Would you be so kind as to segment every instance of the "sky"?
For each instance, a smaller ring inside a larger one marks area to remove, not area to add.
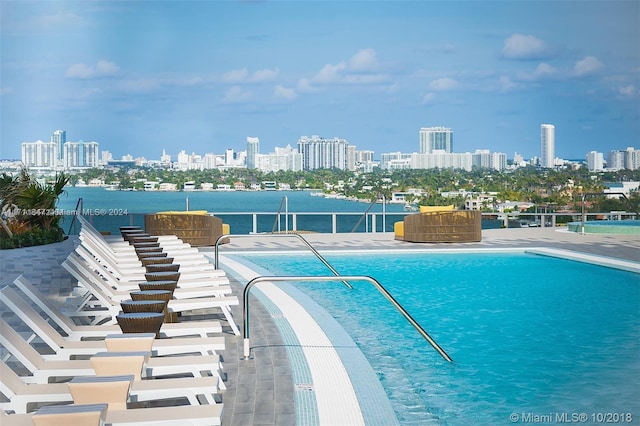
[[[301,135],[344,138],[360,150],[373,150],[376,159],[385,152],[418,152],[420,127],[444,126],[454,130],[453,152],[473,152],[477,149],[523,155],[525,159],[540,155],[540,124],[555,124],[556,157],[581,160],[589,152],[640,148],[640,1],[628,1],[354,1],[0,1],[0,159],[20,159],[22,142],[49,141],[54,130],[65,129],[69,141],[96,141],[117,159],[126,154],[159,160],[163,149],[174,157],[181,150],[203,154],[246,150],[246,137],[259,137],[261,153],[273,152],[275,147],[295,146]]]

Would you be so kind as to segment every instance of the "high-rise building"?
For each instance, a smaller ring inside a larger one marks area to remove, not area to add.
[[[540,166],[544,168],[553,168],[555,160],[555,129],[554,125],[548,124],[542,124],[541,127],[540,146],[541,154],[540,162]]]
[[[99,166],[99,144],[96,142],[86,142],[80,141],[78,142],[65,142],[64,147],[63,161],[65,169],[82,168],[91,168]]]
[[[604,157],[603,153],[595,151],[590,151],[586,156],[587,167],[589,171],[600,171],[604,169]]]
[[[257,168],[257,157],[260,153],[259,146],[259,138],[255,137],[247,137],[246,160],[246,168],[251,169]]]
[[[58,147],[58,160],[62,160],[63,158],[64,149],[64,145],[66,142],[66,131],[62,130],[56,130],[51,137],[51,141],[52,143],[56,143]]]
[[[298,141],[298,151],[302,156],[302,164],[304,170],[326,169],[336,168],[342,170],[352,170],[353,166],[349,162],[351,157],[348,154],[348,148],[349,144],[346,139],[337,138],[329,139],[322,138],[316,135],[310,137],[302,136]]]
[[[58,154],[58,145],[54,142],[44,142],[41,140],[34,142],[22,142],[22,155],[21,160],[25,167],[49,168],[53,169],[56,167],[59,155]]]
[[[440,151],[442,150],[447,153],[451,153],[453,149],[453,134],[452,129],[443,127],[430,127],[428,128],[421,128],[419,134],[420,140],[419,153],[424,154],[428,154],[432,153],[436,150]]]

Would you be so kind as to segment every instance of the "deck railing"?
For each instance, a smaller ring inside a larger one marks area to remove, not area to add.
[[[350,233],[363,214],[356,212],[289,212],[286,216],[288,220],[288,232],[301,233],[307,232],[322,233]],[[510,213],[506,215],[495,213],[483,213],[482,229],[521,227],[555,227],[560,222],[581,221],[581,213]],[[222,219],[223,223],[229,224],[232,234],[244,234],[267,233],[272,232],[274,221],[279,219],[274,212],[212,212],[212,214]],[[144,227],[144,213],[114,214],[107,214],[95,214],[85,215],[92,224],[101,232],[118,233],[119,226],[130,226],[135,225]],[[354,232],[363,233],[393,232],[395,222],[403,220],[405,216],[414,212],[371,212],[366,214],[365,218]],[[622,219],[639,218],[635,213],[623,212],[608,212],[604,213],[586,213],[585,218],[594,220],[603,218],[614,219]],[[74,215],[65,215],[65,231],[73,221]],[[74,235],[74,230],[69,228],[69,235]],[[280,213],[280,219],[284,219],[285,214]]]

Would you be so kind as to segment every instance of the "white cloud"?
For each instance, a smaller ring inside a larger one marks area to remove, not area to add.
[[[349,71],[369,71],[375,69],[377,66],[376,52],[372,48],[367,48],[359,51],[349,59],[348,66]]]
[[[242,88],[238,86],[233,86],[228,89],[223,98],[223,101],[227,103],[242,103],[247,102],[251,100],[252,96],[251,92],[247,91]]]
[[[626,85],[628,86],[624,86],[618,87],[618,93],[624,97],[633,97],[636,93],[636,89],[634,85]]]
[[[510,59],[537,59],[543,57],[548,51],[548,47],[544,41],[531,35],[525,35],[516,33],[505,40],[502,52],[503,56]]]
[[[247,68],[241,68],[243,69],[233,70],[223,74],[222,81],[226,83],[236,84],[243,83],[263,83],[275,80],[279,74],[279,69],[265,69],[256,71],[250,74]]]
[[[324,84],[336,82],[340,79],[340,73],[347,68],[345,62],[341,62],[335,65],[331,64],[327,64],[314,76],[312,80],[317,83],[324,83]]]
[[[242,68],[244,69],[237,70],[233,70],[223,74],[222,78],[224,82],[231,83],[238,83],[243,81],[247,78],[248,74],[249,74],[247,68]]]
[[[592,56],[588,56],[583,59],[576,62],[573,71],[574,75],[579,76],[579,77],[584,76],[591,75],[597,72],[605,66],[596,58]]]
[[[431,81],[428,86],[430,90],[439,91],[444,91],[453,90],[458,87],[458,82],[451,78],[446,77]]]
[[[506,76],[501,76],[498,81],[499,85],[499,90],[505,92],[503,91],[508,91],[517,87],[517,85],[512,81],[510,77]]]
[[[255,72],[249,77],[248,81],[255,83],[260,83],[269,82],[275,80],[279,74],[279,69],[274,69],[272,70],[268,69],[262,69],[264,70],[259,70]]]
[[[342,61],[336,64],[325,64],[310,80],[306,80],[305,83],[325,84],[330,84],[334,83],[341,84],[376,84],[389,80],[386,75],[374,72],[378,67],[376,56],[376,52],[372,49],[361,49],[347,61]]]
[[[428,104],[432,103],[436,96],[434,93],[430,92],[424,95],[422,99],[422,104]]]
[[[115,63],[103,60],[99,60],[95,66],[84,64],[86,63],[79,63],[71,65],[67,70],[65,74],[67,77],[75,79],[89,79],[94,78],[109,77],[117,75],[119,73],[120,69]]]
[[[274,97],[287,100],[291,100],[296,99],[297,95],[295,90],[291,88],[287,88],[281,85],[277,85],[274,89]]]
[[[545,79],[557,76],[558,72],[556,68],[546,63],[541,63],[531,72],[522,72],[518,74],[518,79],[522,81],[536,81]]]
[[[297,88],[298,92],[303,93],[314,93],[319,91],[319,89],[313,86],[310,80],[306,78],[303,78],[298,81]]]

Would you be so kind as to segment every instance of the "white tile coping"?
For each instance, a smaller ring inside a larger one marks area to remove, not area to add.
[[[338,354],[329,338],[306,310],[288,294],[270,282],[262,282],[259,287],[260,291],[276,304],[294,331],[300,343],[311,373],[319,417],[319,424],[338,424],[361,425],[365,424],[360,406],[349,376]],[[225,257],[224,264],[249,281],[257,276],[256,272],[241,264]]]

